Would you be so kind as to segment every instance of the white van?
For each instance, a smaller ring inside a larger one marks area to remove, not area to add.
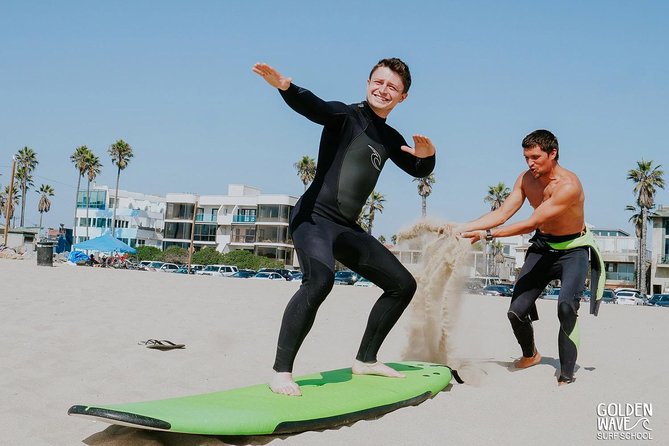
[[[231,265],[208,265],[194,274],[200,275],[221,276],[219,277],[227,276],[231,276],[238,271],[237,266]]]

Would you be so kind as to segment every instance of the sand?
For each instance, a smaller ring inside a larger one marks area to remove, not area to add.
[[[538,301],[540,319],[535,325],[538,348],[545,358],[538,366],[517,372],[508,368],[520,352],[506,320],[507,298],[467,295],[461,301],[456,320],[449,325],[450,365],[457,367],[466,384],[453,383],[444,392],[418,406],[401,409],[374,420],[366,420],[335,429],[284,436],[252,437],[210,437],[135,430],[66,415],[71,404],[128,402],[216,391],[265,381],[270,377],[281,314],[298,284],[66,266],[42,267],[30,261],[0,259],[2,334],[0,342],[0,443],[10,445],[288,445],[515,445],[536,442],[542,446],[607,444],[614,440],[598,440],[598,436],[614,434],[616,430],[598,431],[598,404],[651,403],[650,432],[638,426],[632,431],[652,436],[652,440],[622,442],[669,445],[669,394],[666,385],[669,361],[665,339],[669,320],[669,308],[604,305],[596,319],[582,306],[580,319],[582,338],[575,383],[561,388],[556,387],[558,323],[554,301]],[[297,359],[295,374],[350,366],[378,289],[335,285]],[[408,338],[411,316],[404,315],[381,349],[380,360],[400,360]],[[150,338],[167,339],[186,344],[186,349],[163,352],[149,349],[137,343]]]

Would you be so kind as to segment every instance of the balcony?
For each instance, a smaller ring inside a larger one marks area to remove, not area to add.
[[[612,281],[631,282],[635,282],[635,272],[606,272],[606,280]]]
[[[234,215],[233,218],[232,222],[235,223],[255,223],[256,221],[256,216],[254,215]]]
[[[215,222],[217,221],[217,217],[216,215],[212,215],[196,214],[195,219],[196,222],[209,222],[207,223]]]
[[[255,243],[255,235],[233,235],[231,238],[231,243],[251,244]]]
[[[664,255],[666,256],[658,256],[657,261],[657,266],[660,267],[669,267],[669,255]]]

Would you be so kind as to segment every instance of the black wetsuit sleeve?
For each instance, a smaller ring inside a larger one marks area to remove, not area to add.
[[[422,178],[427,177],[434,169],[436,162],[436,157],[435,155],[425,158],[419,158],[400,149],[402,145],[408,145],[402,136],[397,133],[393,137],[394,143],[392,148],[390,151],[390,157],[394,163],[404,171],[413,177]]]
[[[348,113],[348,108],[344,103],[333,101],[325,101],[319,98],[308,90],[291,83],[290,87],[285,91],[279,90],[282,97],[289,106],[298,113],[304,116],[315,123],[326,126],[334,125],[340,122]]]

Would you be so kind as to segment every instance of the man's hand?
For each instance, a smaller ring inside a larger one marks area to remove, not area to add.
[[[413,148],[405,145],[401,147],[402,150],[411,154],[419,158],[426,158],[434,155],[436,151],[434,146],[429,138],[423,135],[417,134],[413,136],[414,146]]]
[[[275,69],[267,64],[263,63],[256,63],[252,68],[253,72],[259,75],[269,84],[273,87],[284,91],[288,89],[291,83],[292,78],[288,78],[283,76]]]
[[[471,231],[467,232],[462,232],[461,237],[470,239],[471,244],[473,244],[481,240],[485,240],[486,238],[486,232],[484,231]]]

